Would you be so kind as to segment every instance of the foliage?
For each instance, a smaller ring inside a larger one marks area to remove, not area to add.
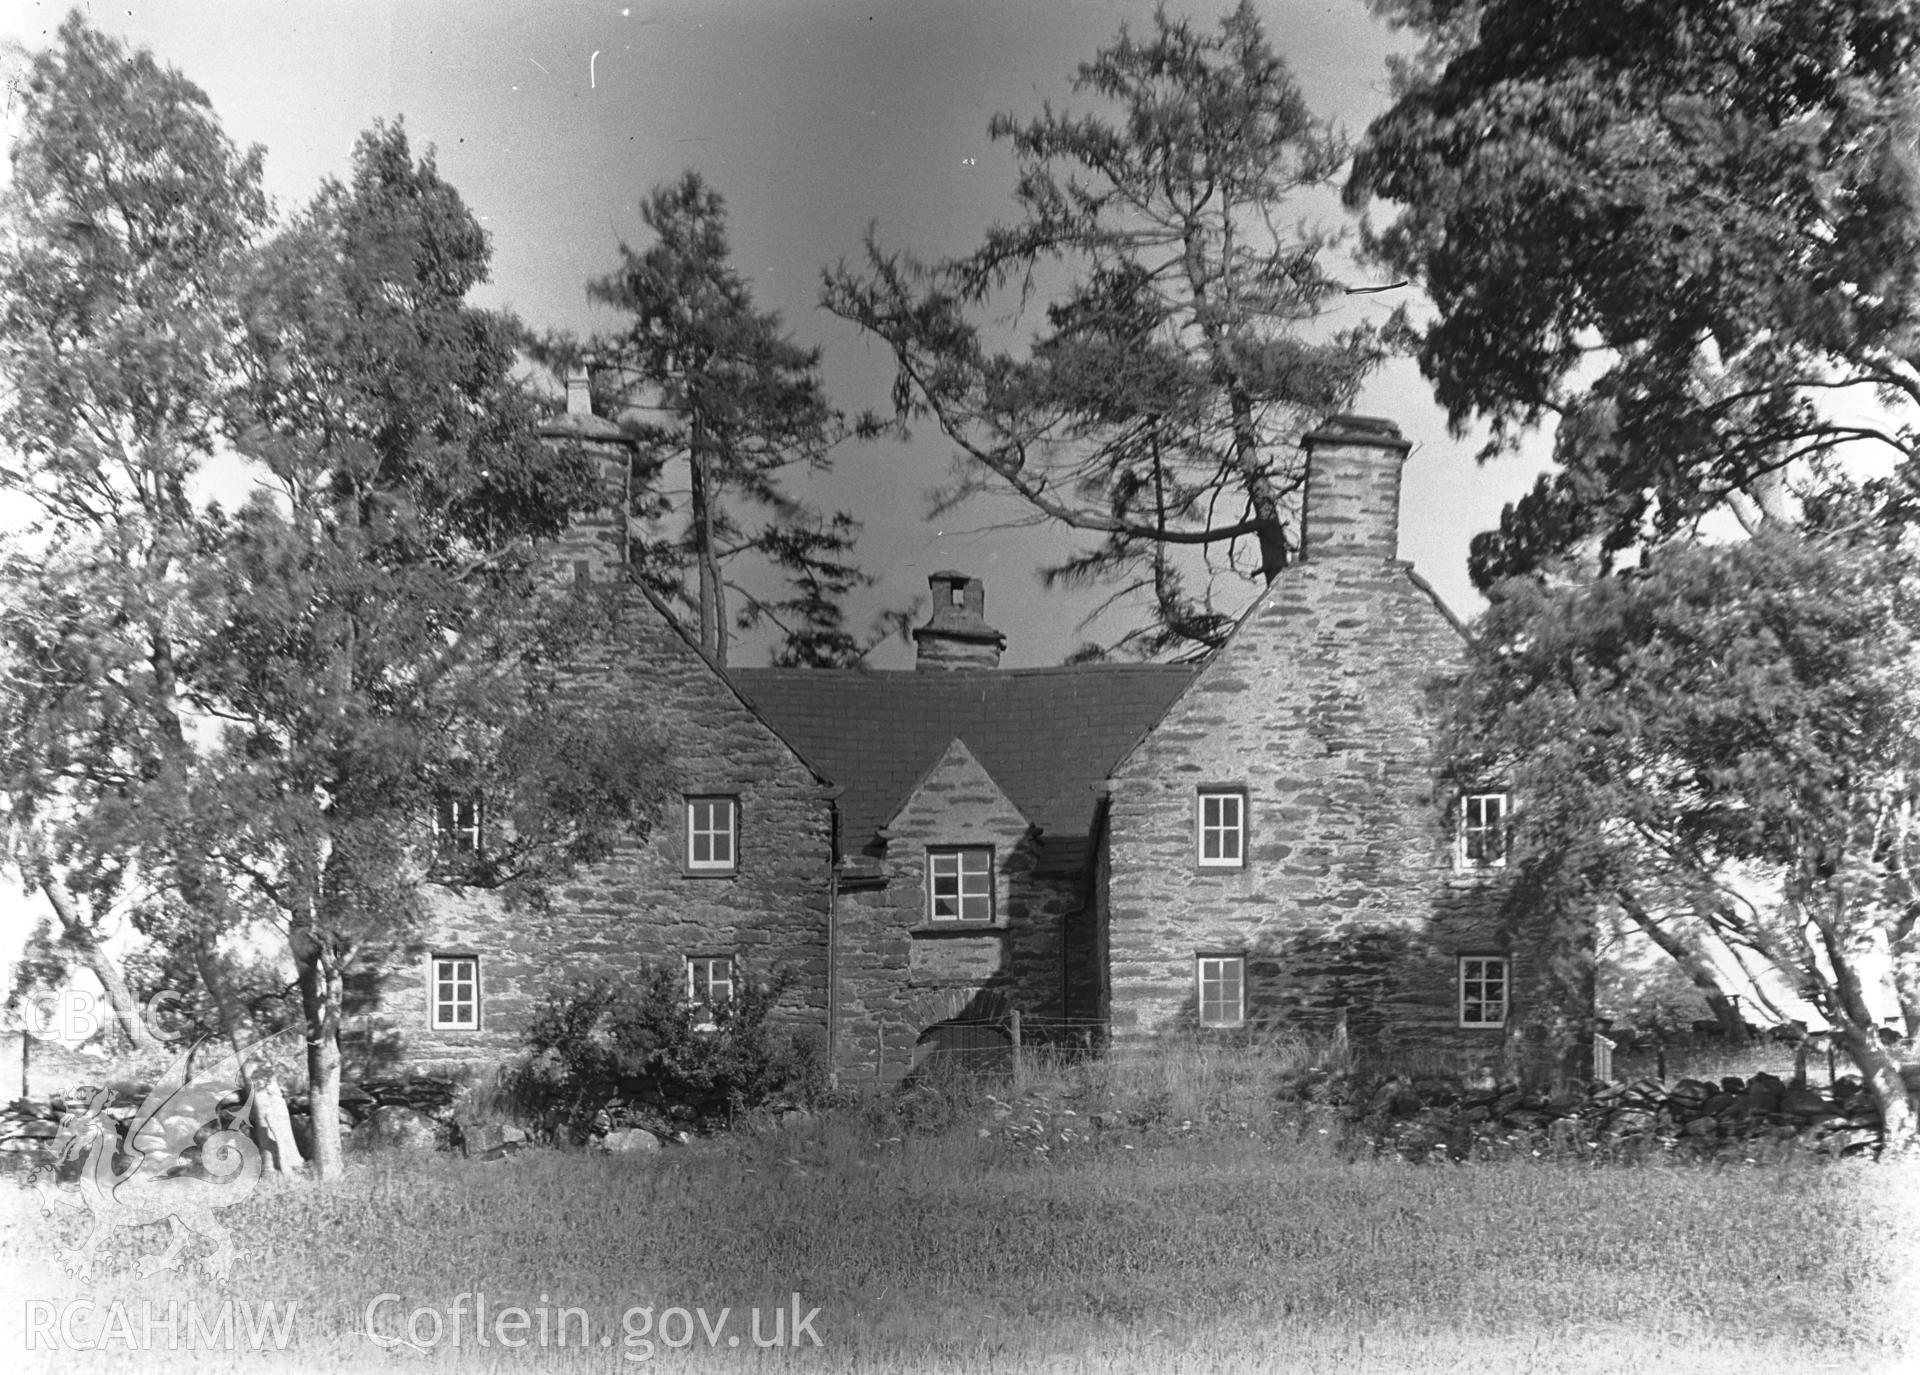
[[[430,872],[433,804],[451,787],[474,790],[501,819],[482,880],[528,895],[652,821],[662,756],[638,713],[585,714],[549,691],[551,677],[606,610],[591,597],[539,598],[536,547],[594,495],[589,462],[540,444],[536,401],[515,381],[517,322],[466,304],[491,257],[486,233],[428,156],[416,161],[402,127],[377,125],[356,146],[349,180],[327,182],[309,207],[264,245],[259,152],[235,153],[196,87],[71,18],[33,67],[0,250],[0,438],[8,452],[0,482],[37,505],[41,519],[9,543],[1,569],[12,608],[0,647],[0,757],[10,859],[53,903],[65,948],[85,956],[120,1007],[133,995],[97,940],[107,914],[128,910],[176,987],[201,987],[236,1045],[257,1039],[256,1010],[227,946],[276,933],[297,974],[323,1173],[339,1168],[332,1125],[346,984],[363,954],[407,940]],[[234,513],[198,503],[190,484],[224,439],[256,465],[254,496]]]
[[[1373,122],[1357,152],[1346,196],[1355,207],[1379,196],[1398,211],[1368,242],[1372,253],[1416,279],[1434,303],[1434,318],[1413,330],[1418,360],[1457,431],[1480,419],[1492,427],[1484,458],[1510,448],[1527,428],[1554,417],[1557,474],[1544,479],[1473,546],[1473,575],[1481,588],[1595,542],[1605,558],[1689,531],[1704,514],[1728,506],[1750,524],[1775,513],[1778,478],[1849,451],[1905,459],[1914,449],[1916,286],[1920,286],[1919,11],[1879,0],[1555,0],[1376,0],[1376,8],[1428,39],[1420,59],[1401,68],[1393,108]]]
[[[154,1034],[172,1048],[205,1042],[217,1044],[228,1039],[228,1028],[221,1008],[207,992],[191,954],[152,942],[127,958],[127,978]],[[270,1035],[301,1027],[302,1012],[297,987],[288,977],[283,956],[276,950],[268,954],[228,952],[220,956],[228,995],[243,1004],[254,1028],[261,1034]]]
[[[1711,1012],[1700,991],[1677,962],[1667,958],[1633,960],[1626,958],[1615,932],[1612,950],[1603,947],[1596,961],[1595,1007],[1602,1016],[1612,1018],[1621,1028],[1675,1035],[1690,1029],[1694,1022],[1707,1018]]]
[[[1911,950],[1920,903],[1912,871],[1920,846],[1913,801],[1920,792],[1920,566],[1907,540],[1853,511],[1871,499],[1856,496],[1813,508],[1807,528],[1770,527],[1743,544],[1676,546],[1655,553],[1644,571],[1572,587],[1519,578],[1500,585],[1451,708],[1448,749],[1465,774],[1509,777],[1517,798],[1512,901],[1535,919],[1585,922],[1600,905],[1688,912],[1736,953],[1777,972],[1839,1030],[1899,1140],[1915,1131],[1912,1103],[1881,1040],[1869,976],[1877,954]],[[1900,992],[1910,1026],[1920,1020],[1920,991],[1908,979]]]
[[[843,598],[873,581],[850,560],[859,524],[845,512],[823,515],[788,489],[791,474],[826,470],[831,448],[851,432],[844,418],[829,404],[818,377],[820,353],[792,342],[778,313],[756,310],[750,286],[732,265],[724,200],[689,170],[676,182],[655,187],[641,203],[641,218],[657,240],[641,252],[621,242],[619,270],[588,285],[589,297],[629,317],[624,328],[582,344],[566,338],[549,339],[540,350],[553,361],[590,360],[607,410],[623,416],[646,480],[642,514],[659,523],[671,513],[673,498],[661,485],[669,465],[685,465],[688,487],[684,518],[669,532],[637,541],[630,554],[656,592],[696,613],[701,646],[724,665],[732,632],[769,624],[782,636],[774,660],[782,666],[841,666],[858,661],[865,649],[845,626]],[[756,564],[786,581],[783,595],[761,595],[746,568]],[[738,598],[738,613],[729,614],[729,596]]]
[[[238,321],[227,285],[266,217],[259,149],[238,151],[223,134],[202,92],[179,74],[95,31],[75,12],[11,92],[21,120],[0,222],[0,488],[27,514],[0,551],[0,772],[8,861],[52,904],[62,930],[50,952],[88,965],[104,984],[125,1027],[138,1030],[123,978],[99,944],[110,920],[141,895],[133,855],[161,844],[178,807],[185,742],[178,648],[199,623],[184,571],[199,536],[188,484],[214,448]]]
[[[667,754],[650,715],[634,710],[557,710],[543,697],[519,701],[513,714],[500,722],[484,755],[461,762],[442,775],[443,788],[478,802],[484,818],[494,818],[481,849],[463,870],[442,869],[442,880],[502,890],[511,903],[545,907],[552,884],[583,865],[608,859],[621,840],[645,840],[657,823],[666,794],[652,782],[668,776]]]
[[[1210,34],[1156,10],[1151,33],[1137,39],[1126,30],[1079,69],[1073,88],[1113,106],[1114,117],[1054,111],[1024,123],[1001,113],[989,127],[1019,158],[1019,223],[995,228],[970,256],[930,265],[868,241],[864,265],[829,270],[822,303],[887,343],[898,366],[893,398],[901,421],[932,420],[959,449],[958,481],[938,502],[944,509],[978,493],[1010,494],[1037,516],[1099,540],[1047,571],[1049,581],[1113,586],[1113,603],[1143,598],[1149,624],[1128,630],[1117,642],[1145,654],[1218,645],[1239,609],[1236,578],[1268,580],[1289,560],[1294,540],[1290,502],[1303,477],[1295,442],[1305,427],[1348,403],[1381,351],[1369,327],[1330,332],[1322,319],[1343,290],[1322,261],[1334,235],[1280,224],[1285,203],[1329,184],[1347,155],[1342,138],[1312,114],[1246,0]],[[1046,317],[1021,356],[997,349],[978,317],[1016,289],[1020,304],[1045,293]]]
[[[517,824],[494,829],[487,867],[462,877],[534,889],[648,824],[658,800],[658,752],[639,717],[592,718],[546,692],[546,680],[594,618],[587,599],[541,598],[536,541],[552,537],[595,494],[589,461],[541,445],[534,402],[513,376],[518,325],[464,300],[486,277],[491,249],[478,222],[428,154],[416,161],[402,126],[376,125],[356,146],[350,180],[326,183],[309,208],[267,246],[246,285],[245,383],[233,401],[240,446],[271,478],[231,519],[212,512],[197,593],[217,615],[196,656],[197,681],[226,724],[195,797],[206,861],[284,929],[300,977],[321,1168],[332,1169],[341,1019],[349,974],[371,953],[405,941],[420,919],[435,805],[451,792],[478,797],[489,814]],[[604,728],[607,748],[595,754],[584,741]]]
[[[820,1074],[811,1041],[784,1033],[772,1018],[793,978],[785,969],[761,985],[739,978],[732,999],[713,1008],[697,1008],[688,1000],[683,973],[670,967],[649,965],[636,975],[620,979],[608,977],[550,991],[527,1028],[526,1041],[533,1053],[521,1095],[543,1100],[582,1132],[602,1113],[640,1120],[706,1123],[725,1120],[777,1098],[806,1098],[818,1085]]]

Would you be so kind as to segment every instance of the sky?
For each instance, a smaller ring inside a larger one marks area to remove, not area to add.
[[[417,152],[427,146],[493,237],[493,279],[475,298],[541,328],[610,329],[619,317],[589,305],[583,284],[616,266],[618,242],[648,243],[637,205],[649,188],[694,167],[728,200],[736,266],[801,343],[822,347],[828,393],[846,411],[887,408],[891,354],[816,305],[823,266],[858,254],[869,223],[885,242],[929,259],[968,251],[989,224],[1012,218],[1013,161],[985,133],[995,111],[1037,114],[1043,100],[1076,107],[1070,75],[1126,23],[1150,25],[1151,0],[632,0],[628,3],[329,0],[316,3],[137,3],[82,6],[96,26],[152,50],[203,88],[232,139],[265,146],[267,187],[285,213],[303,205],[326,175],[344,176],[355,138],[377,118],[403,117]],[[1081,642],[1121,626],[1078,627],[1098,597],[1043,591],[1035,571],[1068,547],[1059,528],[1006,528],[1023,510],[1012,501],[979,501],[929,522],[927,492],[947,481],[951,450],[934,432],[840,449],[832,476],[808,490],[822,508],[851,510],[866,525],[856,558],[880,583],[852,605],[854,624],[925,593],[928,573],[952,567],[985,579],[988,619],[1008,634],[1007,666],[1054,664]],[[1531,484],[1539,462],[1522,458],[1477,468],[1473,440],[1452,440],[1414,367],[1398,361],[1377,374],[1354,409],[1394,420],[1414,444],[1405,479],[1401,552],[1467,617],[1481,609],[1465,573],[1467,541]],[[1260,7],[1272,42],[1293,66],[1312,108],[1357,132],[1387,103],[1385,57],[1397,41],[1357,0],[1266,0]],[[11,0],[0,35],[31,51],[47,45],[70,4]],[[1347,298],[1333,323],[1381,317],[1405,292]],[[874,667],[910,667],[911,647],[894,641],[874,653]],[[1228,0],[1200,1],[1189,12],[1211,28]],[[734,662],[760,662],[766,650],[747,644]]]

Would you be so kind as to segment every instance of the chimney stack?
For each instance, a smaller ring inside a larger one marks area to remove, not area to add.
[[[911,632],[916,646],[916,670],[924,671],[997,668],[1007,637],[984,621],[984,586],[980,580],[959,572],[945,571],[932,573],[928,579],[934,603],[928,624]]]
[[[1402,467],[1411,446],[1391,420],[1351,415],[1333,416],[1301,440],[1306,453],[1306,480],[1303,506],[1300,556],[1305,562],[1342,558],[1388,561],[1396,560]]]
[[[592,461],[601,483],[601,498],[593,510],[580,512],[553,543],[551,556],[561,581],[579,583],[621,581],[626,575],[632,444],[618,424],[594,414],[587,368],[577,365],[567,370],[565,413],[538,427],[544,444],[562,450],[578,448]]]
[[[570,417],[593,416],[589,374],[585,366],[575,365],[568,369],[566,380],[566,414]]]

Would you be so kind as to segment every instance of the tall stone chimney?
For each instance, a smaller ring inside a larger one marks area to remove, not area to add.
[[[1307,561],[1341,558],[1389,561],[1396,558],[1402,467],[1411,446],[1391,420],[1338,414],[1302,439],[1307,471],[1302,520],[1301,557]]]
[[[923,671],[997,668],[1007,637],[986,623],[984,616],[984,586],[980,580],[959,572],[943,571],[929,575],[934,608],[927,624],[911,632],[916,646],[916,669]]]
[[[554,542],[551,556],[560,579],[571,582],[605,582],[625,578],[627,557],[627,514],[630,508],[631,444],[618,425],[593,413],[588,373],[584,367],[570,368],[566,383],[566,413],[541,425],[538,432],[544,443],[559,450],[578,444],[594,463],[601,479],[602,497],[594,509],[577,514],[570,525]]]

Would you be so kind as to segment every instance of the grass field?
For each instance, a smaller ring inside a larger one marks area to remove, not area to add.
[[[538,1152],[487,1166],[444,1157],[373,1157],[330,1185],[273,1184],[224,1214],[244,1252],[224,1293],[193,1271],[137,1279],[131,1258],[162,1246],[161,1228],[115,1237],[90,1288],[59,1274],[52,1251],[80,1236],[77,1220],[53,1221],[23,1192],[0,1201],[4,1339],[8,1369],[616,1370],[645,1363],[670,1369],[942,1370],[1663,1371],[1903,1370],[1920,1352],[1920,1175],[1906,1167],[1803,1161],[1758,1168],[1580,1166],[1527,1160],[1437,1168],[1346,1157],[1331,1135],[1254,1109],[1246,1073],[1190,1063],[1143,1090],[1157,1108],[1148,1129],[1073,1130],[1021,1135],[1019,1104],[924,1102],[912,1112],[855,1104],[794,1129],[751,1132],[640,1158]],[[145,1314],[193,1299],[208,1316],[222,1300],[298,1305],[285,1351],[173,1352],[142,1340]],[[84,1296],[97,1306],[72,1323],[83,1343],[109,1335],[111,1302],[129,1311],[137,1355],[116,1335],[97,1351],[27,1349],[28,1319]],[[484,1293],[490,1326],[509,1305],[527,1309],[526,1347],[475,1346],[472,1298]],[[790,1338],[794,1317],[820,1310],[797,1348],[755,1349],[749,1310],[759,1307],[765,1341],[777,1305]],[[372,1327],[381,1338],[443,1330],[429,1351],[368,1340],[367,1306],[385,1293]]]

